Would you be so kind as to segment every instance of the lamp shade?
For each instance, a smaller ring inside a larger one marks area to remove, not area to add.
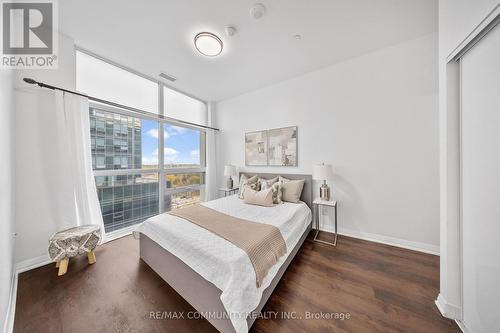
[[[224,176],[235,176],[236,174],[236,167],[233,165],[226,165],[224,169]]]
[[[334,173],[333,168],[331,164],[322,164],[318,165],[314,165],[313,168],[313,179],[318,180],[328,180],[333,178]]]

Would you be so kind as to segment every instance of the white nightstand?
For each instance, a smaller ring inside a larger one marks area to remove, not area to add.
[[[239,188],[237,187],[233,187],[232,189],[224,188],[219,188],[219,191],[224,193],[224,197],[228,196],[229,195],[236,194],[238,192]]]
[[[337,201],[328,201],[322,200],[318,198],[313,201],[313,205],[315,217],[315,221],[316,231],[314,239],[314,241],[333,246],[336,246],[337,242],[337,204],[338,206]],[[318,239],[317,237],[319,233],[320,229],[320,218],[319,216],[321,211],[320,208],[324,206],[327,207],[332,207],[334,208],[335,230],[334,239],[333,243],[332,243]]]

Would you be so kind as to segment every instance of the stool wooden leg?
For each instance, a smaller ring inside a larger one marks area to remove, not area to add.
[[[58,276],[62,276],[62,275],[66,274],[68,268],[69,262],[69,258],[62,259],[64,260],[59,261],[59,267]]]
[[[87,252],[87,255],[89,264],[94,264],[96,262],[96,258],[95,253],[94,251],[89,251],[91,252]]]

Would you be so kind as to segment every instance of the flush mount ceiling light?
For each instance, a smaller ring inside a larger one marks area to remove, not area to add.
[[[209,32],[202,32],[197,34],[194,38],[194,44],[197,50],[203,55],[212,57],[217,56],[222,52],[223,47],[223,43],[221,39],[214,34]]]

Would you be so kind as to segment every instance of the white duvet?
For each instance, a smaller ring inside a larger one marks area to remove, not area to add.
[[[205,229],[178,217],[167,214],[163,214],[150,218],[137,227],[137,231],[144,234],[184,262],[204,278],[212,283],[222,291],[221,300],[231,319],[233,325],[238,333],[247,332],[248,328],[246,320],[247,315],[257,307],[260,302],[263,291],[267,288],[311,221],[312,217],[311,211],[305,203],[285,203],[271,207],[264,207],[246,204],[235,195],[203,203],[203,205],[229,215],[248,220],[273,225],[279,228],[287,246],[287,253],[269,271],[260,288],[256,288],[256,281],[255,272],[247,254],[242,250],[226,240]]]

